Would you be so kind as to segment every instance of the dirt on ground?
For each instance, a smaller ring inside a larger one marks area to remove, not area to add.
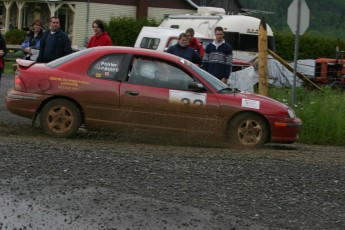
[[[111,133],[100,133],[81,130],[75,138],[67,139],[57,139],[44,135],[38,126],[32,128],[31,120],[19,117],[9,113],[4,105],[4,95],[13,82],[13,76],[5,76],[2,80],[0,106],[0,229],[211,229],[345,229],[345,155],[343,146],[321,146],[296,143],[289,145],[277,145],[271,144],[259,149],[233,149],[228,147],[184,145],[172,142],[157,143],[156,138],[143,138]]]

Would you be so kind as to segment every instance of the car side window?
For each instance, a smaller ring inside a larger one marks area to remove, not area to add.
[[[163,88],[167,88],[179,90],[188,90],[188,83],[195,80],[186,73],[180,69],[174,66],[164,62],[157,60],[150,60],[139,58],[134,58],[132,61],[132,66],[128,75],[128,82],[134,84]]]
[[[100,58],[91,65],[89,69],[89,74],[91,77],[109,80],[116,80],[116,79],[121,67],[121,64],[124,58],[124,55],[114,54],[110,54],[112,55],[107,55]]]

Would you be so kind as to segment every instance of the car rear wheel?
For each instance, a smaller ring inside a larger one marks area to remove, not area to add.
[[[40,124],[45,133],[52,136],[59,137],[70,137],[74,135],[80,127],[81,121],[81,117],[79,109],[75,105],[75,104],[67,100],[63,99],[56,99],[46,104],[42,110],[40,116]]]
[[[248,113],[243,113],[234,118],[231,123],[229,127],[229,138],[230,142],[233,146],[240,147],[250,148],[263,146],[266,142],[269,132],[267,123],[264,118],[256,114]]]

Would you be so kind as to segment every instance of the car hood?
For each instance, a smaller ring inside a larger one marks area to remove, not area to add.
[[[278,116],[287,117],[289,116],[287,111],[289,106],[285,104],[271,98],[253,93],[248,92],[240,92],[225,94],[219,94],[219,98],[221,106],[225,106],[226,107],[230,106],[242,110],[248,110],[258,112],[264,115],[269,116]]]
[[[247,92],[240,92],[239,94],[244,98],[249,98],[253,100],[258,100],[264,103],[273,104],[271,105],[281,106],[285,108],[286,108],[289,106],[285,104],[269,97],[253,93]]]

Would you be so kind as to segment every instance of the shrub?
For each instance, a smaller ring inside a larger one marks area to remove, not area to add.
[[[105,28],[108,33],[112,39],[113,45],[120,46],[129,46],[133,47],[142,27],[145,26],[158,26],[158,24],[154,20],[142,19],[137,20],[133,18],[123,17],[112,17],[108,23],[106,23]]]
[[[24,54],[22,50],[14,49],[10,48],[12,49],[7,49],[7,53],[4,59],[6,59],[4,60],[8,62],[10,61],[14,61],[18,58],[23,58],[24,56]]]
[[[6,44],[16,45],[20,45],[24,41],[25,37],[27,34],[27,32],[22,30],[14,29],[6,32],[5,35]]]

